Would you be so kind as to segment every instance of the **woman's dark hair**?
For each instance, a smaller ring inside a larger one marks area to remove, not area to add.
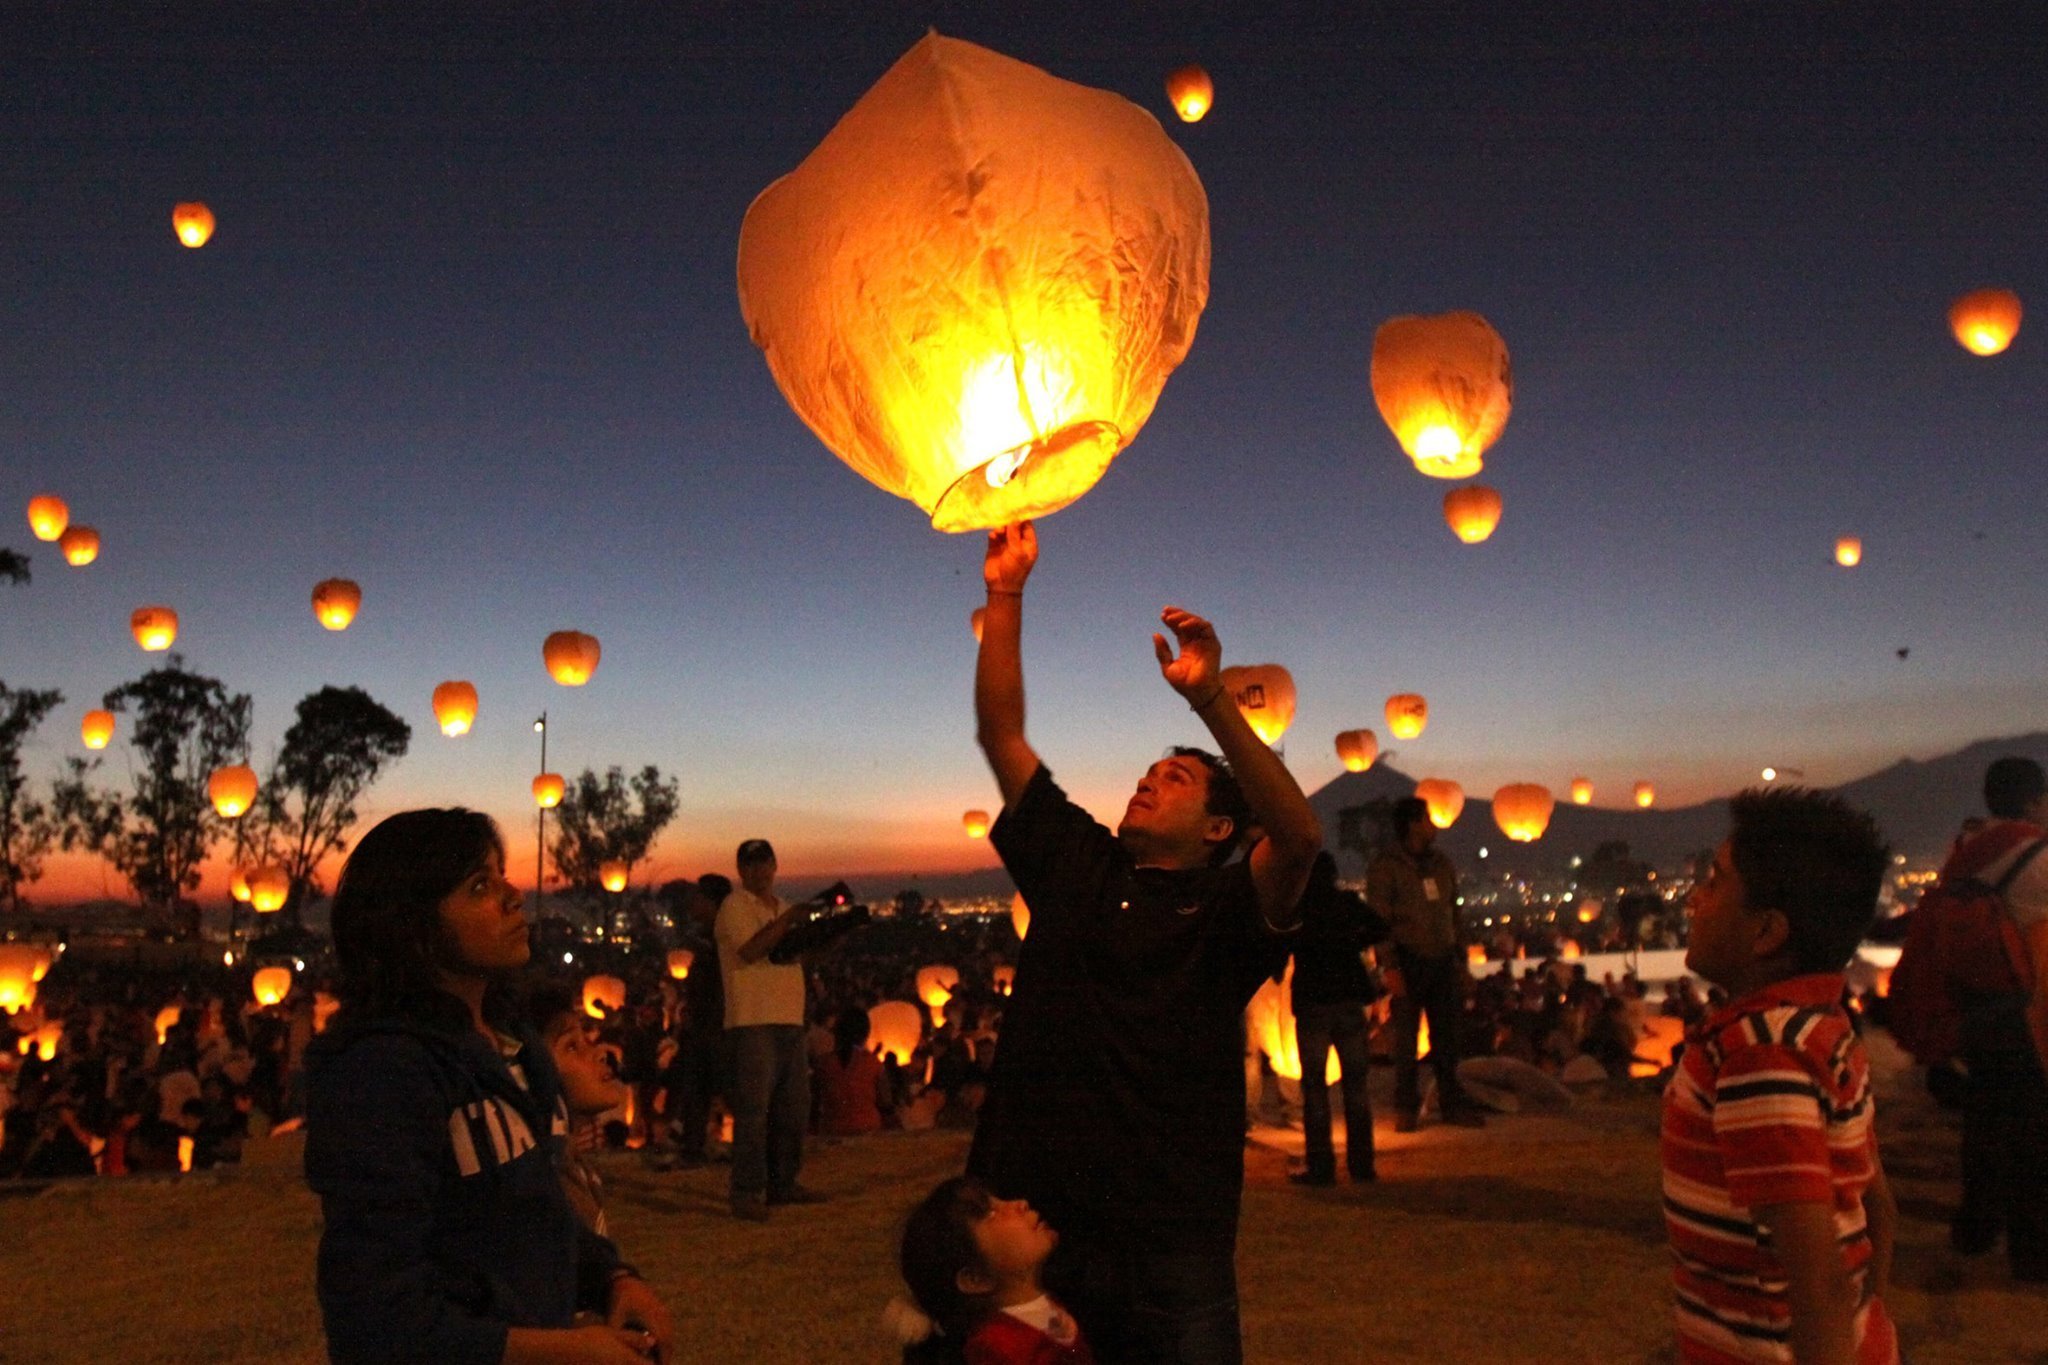
[[[1744,903],[1752,910],[1777,910],[1789,925],[1788,951],[1801,972],[1830,972],[1842,969],[1873,920],[1889,852],[1872,818],[1830,794],[1800,787],[1745,790],[1731,800],[1730,855],[1742,887]]]
[[[936,1323],[941,1333],[953,1343],[963,1343],[970,1330],[990,1311],[992,1295],[970,1295],[959,1287],[960,1271],[984,1269],[983,1258],[973,1236],[973,1228],[992,1211],[992,1192],[980,1180],[962,1175],[941,1183],[910,1213],[901,1242],[900,1265],[903,1278],[919,1308]]]
[[[550,1042],[550,1030],[558,1026],[565,1016],[570,1022],[580,1026],[583,1020],[580,993],[573,984],[557,979],[547,979],[528,984],[525,994],[525,1015],[527,1023],[535,1035],[544,1043]]]
[[[387,1014],[468,1024],[460,1002],[441,987],[439,977],[448,956],[439,913],[441,902],[468,878],[504,856],[502,839],[493,821],[482,813],[460,808],[429,808],[398,813],[379,823],[357,843],[340,874],[331,909],[331,929],[339,971],[337,993],[348,1016]],[[486,999],[486,1015],[503,1015],[510,1005],[496,988]]]
[[[839,1012],[833,1023],[835,1049],[842,1068],[850,1065],[855,1052],[864,1047],[871,1035],[871,1019],[866,1009],[849,1008]]]

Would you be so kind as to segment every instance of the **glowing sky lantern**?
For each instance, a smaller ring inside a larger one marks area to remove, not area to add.
[[[1468,544],[1481,543],[1488,539],[1497,527],[1502,515],[1503,503],[1499,491],[1484,485],[1474,484],[1450,490],[1444,497],[1443,507],[1446,523],[1460,540]]]
[[[1287,1080],[1301,1080],[1304,1062],[1300,1055],[1292,1005],[1292,981],[1295,964],[1290,960],[1280,981],[1266,980],[1247,1006],[1245,1020],[1248,1035],[1255,1047],[1266,1056],[1276,1075]],[[1334,1084],[1342,1077],[1335,1050],[1330,1049],[1325,1064],[1326,1083]]]
[[[1845,536],[1837,539],[1834,552],[1835,562],[1842,567],[1854,567],[1860,564],[1862,556],[1862,543],[1859,537]]]
[[[102,750],[107,747],[114,735],[116,727],[116,718],[111,711],[100,709],[86,711],[81,721],[81,741],[86,748],[93,750]]]
[[[152,605],[139,608],[131,614],[131,633],[140,647],[147,652],[161,652],[169,649],[176,640],[179,626],[177,613],[168,606]]]
[[[1460,815],[1465,803],[1463,788],[1455,782],[1444,779],[1430,778],[1417,782],[1413,794],[1425,802],[1431,823],[1440,830],[1450,828]]]
[[[1010,912],[1013,929],[1021,943],[1027,936],[1031,918],[1030,909],[1022,893],[1018,892],[1013,895]]]
[[[1959,298],[1950,308],[1948,317],[1952,333],[1964,348],[1979,356],[1992,356],[2007,350],[2021,326],[2022,308],[2018,296],[2008,289],[1992,288],[1975,291]]]
[[[984,624],[986,607],[977,607],[970,613],[970,627],[975,639],[979,643],[983,637]]]
[[[474,685],[466,681],[445,681],[436,687],[432,695],[432,704],[436,719],[444,735],[457,737],[467,734],[473,726],[478,710],[478,693]]]
[[[934,1028],[944,1023],[944,1006],[952,997],[959,984],[960,977],[957,969],[947,964],[932,964],[919,969],[916,977],[917,991],[920,999],[930,1011]]]
[[[603,861],[599,868],[599,882],[607,892],[620,893],[626,889],[629,878],[629,867],[625,861],[617,859]]]
[[[311,600],[312,610],[322,626],[330,631],[344,631],[352,623],[360,608],[362,595],[359,585],[350,579],[331,578],[319,582],[313,590]]]
[[[1222,669],[1218,680],[1229,692],[1238,709],[1259,739],[1269,746],[1279,743],[1291,724],[1296,708],[1296,685],[1287,669],[1277,664],[1254,664],[1229,667]]]
[[[1371,768],[1378,755],[1378,744],[1374,731],[1367,729],[1342,731],[1336,736],[1335,745],[1337,755],[1347,772],[1364,772]]]
[[[557,631],[547,636],[543,646],[544,663],[551,677],[563,686],[581,686],[588,683],[598,667],[602,649],[596,637],[578,631]]]
[[[1633,800],[1639,808],[1648,809],[1654,805],[1656,797],[1654,785],[1647,781],[1638,781],[1633,788]]]
[[[544,772],[533,779],[531,789],[537,807],[544,809],[554,809],[560,805],[565,795],[565,781],[561,774]]]
[[[599,974],[588,977],[583,983],[581,997],[584,1010],[589,1017],[601,1020],[620,1013],[626,1008],[627,988],[623,980],[615,976]]]
[[[687,979],[695,960],[694,950],[687,948],[678,948],[670,951],[666,958],[667,969],[671,978],[679,981]]]
[[[293,973],[290,968],[279,966],[260,969],[252,975],[252,994],[259,1005],[268,1007],[282,1003],[290,993],[293,985]]]
[[[246,813],[256,801],[259,785],[257,776],[253,770],[245,765],[232,765],[215,770],[208,778],[208,797],[218,815],[225,819],[237,819]]]
[[[894,1059],[899,1065],[907,1065],[923,1040],[923,1016],[917,1006],[905,1001],[891,1000],[879,1003],[869,1009],[870,1029],[868,1047],[879,1057]]]
[[[1396,694],[1389,697],[1385,705],[1385,717],[1389,731],[1395,738],[1404,740],[1417,738],[1424,732],[1428,718],[1428,706],[1425,698],[1418,694]]]
[[[1153,116],[1115,94],[1078,85],[970,43],[928,34],[887,71],[796,169],[767,188],[747,210],[738,247],[741,313],[787,402],[826,446],[868,481],[925,509],[937,530],[968,531],[1050,514],[1084,495],[1145,424],[1170,373],[1186,355],[1208,295],[1209,237],[1207,198],[1191,165]]]
[[[1559,944],[1559,956],[1562,961],[1574,961],[1583,959],[1583,949],[1576,940],[1566,939]]]
[[[1487,960],[1487,953],[1483,943],[1473,942],[1468,943],[1466,953],[1468,966],[1483,966]]]
[[[982,839],[988,835],[991,823],[989,813],[983,809],[967,810],[962,817],[963,830],[970,839]]]
[[[59,549],[67,564],[76,567],[82,567],[92,563],[97,559],[101,546],[100,534],[90,526],[73,524],[66,527],[58,538]]]
[[[1013,965],[999,964],[993,968],[991,976],[992,989],[998,994],[1006,997],[1013,994],[1016,970]]]
[[[241,868],[237,867],[230,872],[230,896],[235,902],[246,904],[252,900],[253,893],[249,879],[253,869]]]
[[[1438,478],[1465,479],[1482,472],[1484,452],[1498,439],[1510,414],[1514,384],[1506,344],[1482,316],[1471,312],[1453,312],[1429,317],[1400,316],[1383,323],[1374,337],[1370,382],[1380,413],[1419,472]]]
[[[1213,106],[1214,98],[1213,81],[1204,68],[1198,65],[1191,64],[1177,69],[1169,74],[1166,81],[1167,96],[1178,117],[1185,123],[1198,123]]]
[[[172,217],[174,231],[179,241],[188,248],[196,249],[204,246],[213,234],[216,225],[214,213],[202,202],[187,202],[175,205]]]
[[[1555,806],[1554,797],[1548,789],[1538,784],[1511,784],[1498,789],[1491,800],[1496,824],[1509,839],[1518,842],[1532,842],[1540,838],[1547,829]]]
[[[184,1006],[177,1001],[160,1008],[153,1021],[159,1047],[167,1042],[169,1030],[177,1025],[182,1015]]]
[[[52,494],[43,494],[32,498],[27,505],[27,519],[33,535],[40,541],[57,542],[69,524],[69,509],[64,499]]]
[[[1598,920],[1601,913],[1601,905],[1596,901],[1581,902],[1577,912],[1577,920],[1583,924],[1589,924]]]
[[[1577,805],[1589,805],[1593,797],[1593,785],[1589,778],[1582,776],[1572,778],[1569,789],[1570,800]]]
[[[247,879],[250,892],[249,902],[253,910],[262,913],[272,913],[282,909],[290,895],[290,878],[285,869],[274,864],[266,864],[251,871]]]
[[[17,943],[0,943],[0,1010],[12,1013],[32,1006],[36,997],[38,954],[32,945]]]

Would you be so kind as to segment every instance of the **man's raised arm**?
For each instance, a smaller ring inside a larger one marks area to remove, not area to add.
[[[1024,587],[1037,559],[1037,540],[1031,521],[989,531],[984,567],[987,594],[975,680],[977,740],[996,778],[1006,808],[1014,805],[1041,764],[1025,737],[1025,704],[1021,654],[1021,611]]]

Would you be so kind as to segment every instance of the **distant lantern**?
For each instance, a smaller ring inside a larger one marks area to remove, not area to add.
[[[185,1008],[181,1003],[174,1002],[161,1008],[155,1016],[153,1022],[158,1044],[161,1048],[167,1041],[169,1031],[178,1024]]]
[[[893,1060],[900,1066],[908,1064],[923,1040],[924,1018],[917,1006],[905,1001],[892,1000],[879,1003],[869,1009],[870,1031],[867,1047],[879,1057]]]
[[[1584,776],[1573,777],[1570,786],[1570,799],[1574,804],[1583,806],[1590,804],[1593,796],[1593,783]]]
[[[82,567],[93,563],[98,556],[101,546],[100,534],[92,527],[74,524],[66,527],[58,539],[59,550],[68,564],[75,567]]]
[[[474,685],[465,681],[444,681],[433,690],[432,702],[436,720],[445,736],[458,737],[467,734],[473,726],[478,710],[478,693]]]
[[[1633,797],[1635,804],[1640,808],[1648,809],[1654,805],[1656,797],[1655,789],[1652,783],[1645,781],[1640,781],[1634,784]]]
[[[27,1008],[34,1004],[38,979],[39,954],[32,945],[15,943],[0,943],[0,1011],[11,1013]]]
[[[146,652],[159,652],[168,650],[176,640],[179,625],[177,613],[169,606],[153,605],[139,608],[131,614],[131,631],[138,645]]]
[[[1559,946],[1559,955],[1561,960],[1568,961],[1575,961],[1583,958],[1583,949],[1577,941],[1572,939],[1564,939]]]
[[[1484,944],[1477,942],[1468,943],[1466,953],[1468,966],[1483,966],[1487,960],[1487,954]]]
[[[1416,783],[1413,794],[1425,802],[1431,823],[1440,830],[1450,828],[1460,815],[1465,803],[1463,788],[1452,780],[1429,778]]]
[[[112,712],[100,708],[86,711],[81,721],[81,740],[85,747],[92,750],[104,750],[115,734],[116,720]]]
[[[796,169],[767,188],[748,209],[739,239],[738,280],[742,315],[787,402],[825,445],[866,480],[921,507],[943,532],[996,527],[1052,513],[1085,495],[1145,424],[1170,374],[1187,354],[1208,296],[1209,233],[1207,197],[1190,163],[1152,115],[1112,93],[1078,85],[970,43],[928,34],[887,71]]]
[[[970,615],[970,627],[977,643],[981,642],[983,636],[986,607],[978,607],[973,609]]]
[[[331,631],[345,631],[353,621],[360,608],[362,594],[358,584],[349,579],[334,578],[321,581],[313,590],[311,601],[314,614],[322,626]]]
[[[962,817],[963,830],[970,839],[983,839],[988,835],[991,823],[989,813],[983,809],[967,810]]]
[[[1166,89],[1169,101],[1180,119],[1186,123],[1198,123],[1213,106],[1214,92],[1212,79],[1203,67],[1192,64],[1177,69],[1167,76]]]
[[[993,968],[991,978],[992,987],[996,993],[1006,997],[1013,993],[1016,970],[1014,966],[1007,964],[999,964]]]
[[[922,968],[917,972],[916,982],[919,998],[930,1011],[934,1028],[944,1023],[944,1008],[958,987],[960,976],[957,968],[944,964],[933,964]]]
[[[1495,530],[1501,518],[1503,506],[1502,498],[1498,491],[1485,485],[1474,484],[1450,490],[1443,499],[1444,516],[1449,527],[1460,540],[1468,544],[1475,544],[1487,540]]]
[[[260,913],[272,913],[282,909],[289,898],[291,884],[289,875],[285,869],[274,864],[265,864],[248,873],[249,902],[253,910]]]
[[[26,506],[28,523],[36,539],[46,542],[57,542],[69,525],[69,510],[65,500],[51,493],[33,497]]]
[[[1363,772],[1371,768],[1378,755],[1378,743],[1374,732],[1368,728],[1341,732],[1336,736],[1335,745],[1337,755],[1347,772]]]
[[[1585,901],[1580,904],[1577,913],[1577,920],[1583,924],[1591,924],[1599,919],[1601,912],[1601,907],[1598,901]]]
[[[1492,799],[1493,813],[1497,824],[1508,838],[1517,842],[1532,842],[1540,838],[1547,829],[1555,806],[1554,797],[1548,789],[1538,784],[1511,784],[1497,790]]]
[[[1462,479],[1481,473],[1484,452],[1498,439],[1510,415],[1513,388],[1510,361],[1505,342],[1484,318],[1473,312],[1452,312],[1434,316],[1399,316],[1384,323],[1375,334],[1370,373],[1371,387],[1381,415],[1419,471],[1437,478]]]
[[[627,989],[623,979],[610,975],[592,975],[584,981],[581,995],[582,1005],[587,1016],[600,1020],[623,1013],[627,1002]]]
[[[239,868],[231,869],[229,887],[231,898],[238,903],[248,903],[252,900],[253,892],[249,881],[251,869]]]
[[[602,862],[599,871],[599,882],[607,892],[620,893],[626,889],[629,878],[629,865],[623,860],[613,859]]]
[[[1286,668],[1277,664],[1254,664],[1223,668],[1218,680],[1229,692],[1238,709],[1260,740],[1269,746],[1279,743],[1291,724],[1296,708],[1295,682]]]
[[[1843,536],[1836,541],[1834,556],[1836,563],[1843,567],[1854,567],[1859,564],[1862,556],[1862,543],[1859,537]]]
[[[1010,915],[1013,929],[1020,943],[1027,937],[1031,919],[1030,909],[1022,893],[1018,892],[1013,895],[1010,910]]]
[[[208,797],[218,815],[226,819],[237,819],[246,813],[256,801],[259,785],[256,773],[244,764],[221,767],[210,774],[207,785]]]
[[[260,969],[252,975],[252,994],[259,1005],[268,1007],[282,1003],[290,993],[293,985],[293,971],[287,967],[278,966]]]
[[[1992,356],[2007,350],[2021,326],[2022,308],[2018,296],[2008,289],[1992,288],[1975,291],[1959,298],[1951,307],[1948,315],[1951,329],[1957,341],[1966,349],[1979,356]]]
[[[531,789],[537,807],[544,809],[554,809],[560,805],[565,795],[565,779],[558,773],[542,773],[532,780]]]
[[[687,948],[678,948],[668,952],[666,960],[667,969],[671,978],[680,981],[687,979],[695,960],[694,950]]]
[[[543,648],[543,657],[546,668],[556,682],[565,686],[581,686],[588,683],[599,665],[601,648],[596,637],[578,631],[557,631],[547,636]]]
[[[1423,732],[1428,721],[1428,706],[1425,698],[1418,694],[1396,694],[1389,697],[1385,706],[1385,717],[1390,732],[1395,738],[1405,740],[1418,738]]]
[[[204,246],[213,234],[216,225],[214,213],[202,202],[188,202],[175,205],[172,217],[174,231],[181,243],[188,248],[196,249]]]

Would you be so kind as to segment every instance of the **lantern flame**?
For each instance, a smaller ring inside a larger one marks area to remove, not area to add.
[[[252,975],[252,993],[258,1004],[266,1007],[281,1004],[290,993],[293,985],[293,973],[290,968],[280,966],[260,969]]]
[[[139,608],[131,615],[131,632],[140,647],[147,652],[161,652],[169,649],[176,640],[178,631],[178,616],[172,608],[158,605]]]
[[[1594,793],[1593,785],[1588,778],[1581,776],[1572,779],[1570,786],[1570,799],[1574,804],[1583,806],[1590,804]]]
[[[173,212],[173,225],[175,234],[184,246],[191,249],[202,248],[210,239],[216,227],[215,216],[204,202],[177,203]]]
[[[1950,307],[1949,318],[1952,332],[1958,342],[1973,354],[1984,357],[2000,354],[2008,348],[2019,330],[2022,318],[2022,307],[2018,296],[2009,290],[1995,288],[1975,291],[1960,298]]]

